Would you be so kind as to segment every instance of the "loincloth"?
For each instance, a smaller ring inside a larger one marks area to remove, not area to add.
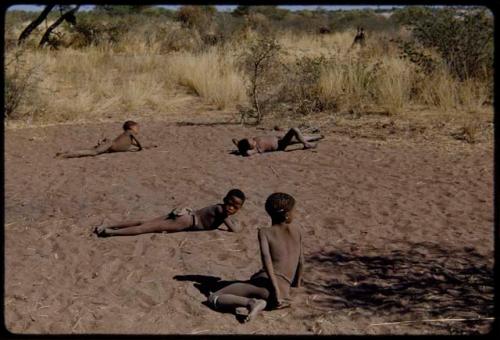
[[[171,219],[174,220],[180,217],[185,215],[189,215],[192,216],[192,224],[189,228],[196,228],[197,223],[197,219],[193,209],[185,207],[181,207],[183,208],[175,208],[167,215],[167,219]]]
[[[248,282],[257,286],[262,287],[268,289],[271,295],[274,295],[274,288],[270,279],[264,269],[262,269],[257,272],[253,274]],[[283,297],[284,298],[289,296],[290,289],[292,281],[284,275],[279,272],[273,271],[276,277],[282,284],[278,283]]]

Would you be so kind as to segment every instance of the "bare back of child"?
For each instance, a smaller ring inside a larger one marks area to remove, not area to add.
[[[176,209],[172,210],[169,214],[145,221],[128,221],[107,227],[101,226],[95,228],[94,231],[99,237],[114,236],[127,236],[158,232],[164,232],[168,233],[184,231],[190,231],[213,230],[225,225],[229,231],[237,232],[241,230],[229,217],[237,212],[242,207],[245,200],[245,194],[238,189],[232,189],[227,194],[223,200],[223,204],[212,205],[195,211],[188,208]]]
[[[291,223],[293,219],[293,210],[295,202],[292,196],[284,193],[274,193],[267,198],[266,205],[266,210],[272,219],[272,227],[260,229],[258,235],[263,268],[246,281],[235,282],[211,294],[208,299],[210,305],[216,309],[231,309],[239,314],[247,312],[245,322],[251,321],[260,312],[266,308],[275,309],[288,307],[290,287],[300,287],[303,273],[303,260],[300,229],[295,225]]]
[[[78,150],[65,152],[56,154],[56,157],[68,158],[72,158],[90,156],[96,156],[103,153],[130,151],[132,145],[137,147],[136,151],[142,150],[142,147],[137,138],[139,131],[139,124],[133,121],[126,121],[123,125],[123,132],[112,141],[107,139],[101,140],[96,146],[91,149]]]
[[[239,153],[244,156],[250,156],[257,153],[260,153],[276,151],[284,151],[287,146],[294,144],[303,144],[305,150],[306,149],[315,148],[317,145],[310,142],[319,141],[325,137],[322,135],[303,135],[298,128],[291,128],[286,134],[280,133],[273,136],[263,136],[241,139],[242,140],[232,139],[233,142],[238,148]]]

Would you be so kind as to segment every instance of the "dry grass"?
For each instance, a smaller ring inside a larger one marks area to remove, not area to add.
[[[61,121],[98,118],[104,116],[113,115],[117,112],[161,111],[168,103],[176,86],[182,85],[187,87],[200,97],[222,109],[246,100],[244,80],[234,67],[232,57],[227,57],[214,50],[197,55],[186,53],[172,55],[142,54],[121,54],[90,48],[80,50],[65,49],[58,51],[37,50],[27,54],[27,64],[32,65],[38,62],[41,81],[36,89],[36,96],[32,93],[19,110],[35,108],[34,121],[43,122],[50,120]]]
[[[380,69],[373,85],[376,90],[375,93],[378,104],[389,114],[396,114],[404,109],[409,103],[414,71],[412,65],[407,61],[397,58],[384,56],[381,59]]]
[[[186,52],[175,55],[169,59],[168,66],[172,71],[174,80],[182,85],[187,87],[197,95],[204,98],[210,103],[214,104],[218,109],[222,109],[245,102],[247,100],[244,77],[236,68],[234,57],[230,54],[226,54],[214,48],[206,52],[196,55]]]
[[[50,112],[50,118],[39,111],[37,118],[43,121],[49,119],[60,121],[78,119],[83,117],[90,118],[111,114],[115,111],[128,111],[159,110],[166,98],[165,94],[171,90],[174,84],[169,69],[164,67],[165,63],[163,56],[148,55],[138,57],[131,55],[115,55],[90,48],[83,50],[39,51],[33,52],[30,56],[32,63],[41,63],[42,77],[43,81],[39,85],[38,90],[41,100],[35,105],[44,108],[44,112]],[[27,102],[26,107],[36,103]]]
[[[278,37],[278,41],[283,48],[287,53],[290,59],[305,56],[315,57],[313,56],[328,55],[334,53],[343,54],[347,53],[352,43],[355,32],[353,31],[347,31],[345,32],[325,35],[311,34],[296,35],[289,33],[285,33]]]
[[[237,50],[245,47],[245,39],[234,40],[224,49],[200,45],[200,35],[181,27],[178,23],[168,21],[161,23],[145,23],[137,29],[127,32],[121,40],[113,44],[105,44],[77,49],[63,48],[57,51],[28,48],[25,53],[26,69],[31,69],[37,64],[37,77],[41,80],[19,107],[19,111],[28,113],[31,120],[42,123],[113,117],[119,112],[138,114],[142,112],[162,113],[180,89],[197,96],[218,109],[231,109],[248,101],[246,91],[249,81],[236,65]],[[284,61],[290,63],[304,56],[315,57],[324,56],[330,59],[322,68],[317,86],[320,100],[339,111],[347,111],[362,114],[367,109],[381,110],[396,116],[412,105],[423,105],[449,113],[460,114],[485,110],[485,101],[491,97],[491,89],[483,82],[471,80],[460,82],[452,78],[444,67],[439,68],[434,74],[423,77],[409,61],[400,59],[395,45],[390,43],[386,34],[369,34],[366,47],[362,49],[351,47],[355,32],[350,31],[325,35],[309,34],[295,35],[285,32],[278,36],[278,41],[285,53]],[[7,38],[19,33],[19,27],[7,27]],[[8,56],[16,52],[10,46],[6,52]],[[10,77],[12,73],[8,66],[6,74]],[[256,34],[251,31],[245,35],[251,36]],[[398,32],[402,36],[409,32]],[[30,39],[36,43],[36,36]]]
[[[333,101],[340,111],[348,111],[359,112],[372,103],[371,92],[374,88],[375,70],[376,64],[372,62],[364,64],[353,58],[344,58],[336,63],[330,64],[322,70],[319,82],[319,87],[321,99],[325,102]]]

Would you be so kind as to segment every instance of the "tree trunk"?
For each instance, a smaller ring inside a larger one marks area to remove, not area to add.
[[[37,27],[43,22],[55,5],[47,5],[37,18],[28,25],[23,31],[20,35],[18,39],[18,45],[22,43],[31,33]]]
[[[52,25],[48,27],[48,28],[44,34],[39,44],[39,47],[41,47],[49,41],[49,39],[51,32],[65,20],[74,23],[74,13],[79,9],[80,5],[79,5],[74,8],[60,16]]]

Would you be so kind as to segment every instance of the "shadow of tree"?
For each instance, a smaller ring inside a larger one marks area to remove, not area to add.
[[[400,321],[402,315],[409,314],[413,317],[466,318],[491,317],[493,313],[493,259],[479,254],[470,248],[456,249],[446,249],[437,244],[429,243],[416,243],[376,256],[366,256],[338,251],[319,251],[308,256],[307,260],[312,280],[304,281],[307,293],[313,295],[313,302],[320,307],[339,310],[345,309],[356,310],[365,315],[396,315]]]

